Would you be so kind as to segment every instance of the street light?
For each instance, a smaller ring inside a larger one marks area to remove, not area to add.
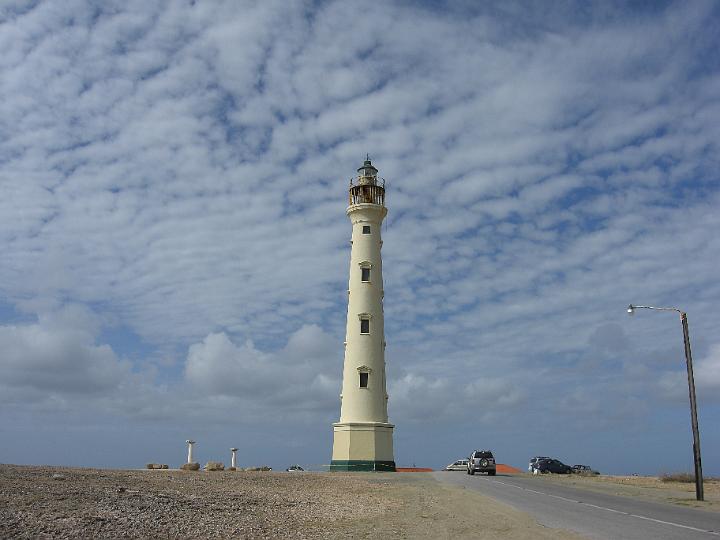
[[[648,309],[662,311],[674,311],[680,314],[683,333],[688,380],[692,430],[693,434],[693,448],[696,491],[696,498],[699,502],[704,500],[702,469],[697,411],[695,388],[687,316],[685,312],[679,309],[672,307],[658,307],[634,305],[630,304],[627,309],[629,315],[633,315],[636,309]]]

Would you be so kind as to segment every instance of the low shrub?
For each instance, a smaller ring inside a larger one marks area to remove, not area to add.
[[[666,473],[660,476],[660,480],[663,482],[670,482],[691,483],[695,483],[695,478],[694,474],[688,473]]]

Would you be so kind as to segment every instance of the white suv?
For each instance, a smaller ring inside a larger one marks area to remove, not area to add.
[[[532,473],[536,467],[536,465],[539,460],[550,459],[552,459],[551,458],[543,456],[538,456],[531,458],[529,462],[528,471]]]

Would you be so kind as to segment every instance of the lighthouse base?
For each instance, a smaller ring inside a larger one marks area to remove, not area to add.
[[[369,422],[365,423],[355,422],[342,422],[333,424],[334,432],[334,438],[332,460],[330,466],[330,471],[396,471],[393,453],[393,445],[392,436],[394,425],[386,423]]]

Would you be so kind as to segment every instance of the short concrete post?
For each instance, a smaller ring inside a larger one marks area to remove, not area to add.
[[[238,449],[236,448],[231,448],[231,466],[232,468],[236,468],[236,453]]]
[[[193,463],[193,445],[194,445],[196,441],[190,440],[185,441],[188,445],[188,451],[187,462],[188,464]]]

